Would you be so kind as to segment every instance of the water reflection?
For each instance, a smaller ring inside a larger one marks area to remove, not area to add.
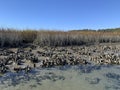
[[[4,75],[0,77],[0,90],[20,90],[24,89],[29,90],[39,90],[40,88],[43,90],[48,90],[46,89],[53,90],[90,90],[120,90],[120,69],[119,71],[120,66],[110,66],[106,65],[102,66],[98,65],[86,65],[72,66],[66,65],[68,66],[62,66],[51,68],[39,68],[31,70],[31,72],[27,73],[23,72],[15,73],[9,72]]]
[[[86,80],[90,83],[88,84],[99,84],[100,80],[100,78],[92,78],[86,77],[85,80]]]

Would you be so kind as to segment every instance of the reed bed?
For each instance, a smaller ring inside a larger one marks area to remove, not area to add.
[[[111,30],[101,30],[97,31],[93,30],[75,30],[64,32],[66,31],[53,31],[43,30],[45,31],[39,30],[40,31],[32,30],[23,30],[7,29],[0,29],[0,47],[12,47],[19,46],[30,43],[42,46],[61,46],[78,45],[82,45],[100,43],[113,43],[120,42],[120,32],[117,28],[117,31],[113,30],[109,31]]]

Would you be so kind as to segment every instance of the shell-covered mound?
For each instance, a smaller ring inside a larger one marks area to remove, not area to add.
[[[18,72],[22,71],[27,72],[31,71],[32,68],[36,68],[39,67],[43,68],[50,67],[60,66],[71,65],[81,65],[98,64],[102,65],[111,64],[115,64],[119,65],[120,63],[120,45],[118,44],[103,44],[99,45],[83,46],[77,46],[55,47],[50,47],[44,46],[46,47],[40,47],[36,45],[31,45],[26,47],[16,48],[1,48],[0,51],[0,73],[5,73],[10,71],[14,72]]]

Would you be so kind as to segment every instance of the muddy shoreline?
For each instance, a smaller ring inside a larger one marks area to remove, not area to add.
[[[44,46],[46,47],[41,47],[34,45],[30,45],[26,47],[14,48],[0,48],[0,73],[3,74],[10,71],[11,72],[21,72],[19,71],[29,72],[32,68],[36,68],[38,67],[42,68],[58,66],[71,65],[86,65],[90,64],[101,65],[113,65],[115,64],[120,65],[120,44],[118,43],[110,44],[109,42],[108,44],[104,44],[85,46],[75,46],[57,47],[50,47]]]

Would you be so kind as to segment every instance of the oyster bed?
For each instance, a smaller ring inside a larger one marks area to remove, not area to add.
[[[13,72],[19,72],[23,71],[28,72],[32,69],[38,67],[46,68],[51,67],[57,66],[74,65],[84,65],[93,64],[98,65],[96,64],[103,65],[119,65],[120,63],[120,45],[118,44],[103,44],[99,45],[81,46],[75,46],[57,47],[41,47],[34,45],[30,45],[26,47],[14,48],[1,48],[0,51],[0,73],[4,74],[5,73],[10,71]]]
[[[80,90],[120,90],[120,46],[119,42],[114,44],[101,44],[97,45],[81,46],[76,46],[56,47],[50,47],[44,46],[46,47],[41,47],[34,45],[30,45],[26,47],[12,48],[0,48],[0,90],[24,90],[22,89],[29,90]]]

